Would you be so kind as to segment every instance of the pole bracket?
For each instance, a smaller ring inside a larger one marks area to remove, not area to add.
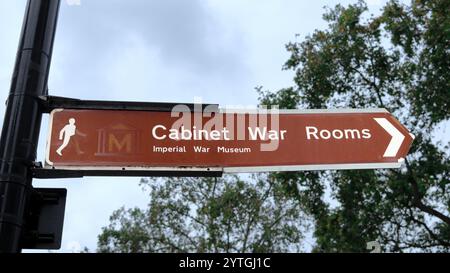
[[[223,173],[223,168],[201,168],[197,169],[193,168],[169,168],[165,169],[155,168],[150,168],[128,169],[124,168],[110,169],[92,169],[88,170],[84,169],[62,169],[47,167],[42,167],[42,163],[39,163],[36,167],[31,169],[33,178],[42,179],[55,179],[72,178],[95,177],[222,177]]]
[[[190,112],[219,112],[219,105],[217,104],[170,103],[166,102],[143,102],[121,101],[84,100],[64,97],[52,96],[39,96],[43,113],[49,113],[56,109],[69,109],[92,110],[116,110],[139,111],[167,112],[171,112],[176,105],[186,105]]]
[[[24,232],[21,239],[21,246],[25,249],[60,249],[62,236],[67,190],[65,189],[52,189],[34,188],[31,194],[27,212],[24,223]]]

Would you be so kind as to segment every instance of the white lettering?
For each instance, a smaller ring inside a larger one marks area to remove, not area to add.
[[[364,129],[365,130],[362,130],[364,140],[365,139],[370,139],[372,136],[369,129]]]
[[[322,139],[329,139],[331,138],[331,134],[330,131],[326,130],[321,130],[320,133],[319,133]]]
[[[262,129],[258,127],[254,128],[248,127],[248,130],[250,135],[250,139],[253,140],[284,140],[286,136],[287,132],[287,130],[283,130],[279,131],[275,130],[270,130],[268,131],[266,127],[262,128]]]
[[[152,129],[152,135],[154,139],[161,140],[168,138],[172,140],[209,140],[216,141],[225,140],[227,141],[235,139],[235,137],[230,135],[230,130],[226,128],[223,128],[219,130],[211,130],[199,129],[195,126],[191,127],[193,128],[182,126],[177,129],[174,128],[168,129],[163,125],[155,125]],[[271,141],[286,140],[287,130],[269,130],[265,127],[263,128],[255,127],[257,128],[248,127],[249,135],[249,140],[269,140]]]
[[[357,130],[359,129],[335,129],[331,131],[324,129],[320,130],[316,127],[310,126],[305,127],[306,131],[306,138],[309,140],[321,140],[319,139],[325,140],[334,139],[338,140],[345,139],[369,139],[372,137],[371,133],[369,129]]]
[[[359,130],[353,129],[345,129],[344,131],[346,139],[360,139],[361,137]]]
[[[155,139],[162,140],[166,138],[166,135],[160,136],[159,137],[156,133],[156,130],[159,129],[167,130],[167,128],[165,126],[161,125],[156,125],[158,126],[154,126],[152,130],[152,134]]]
[[[344,136],[343,132],[340,130],[333,130],[332,134],[335,139],[342,139]]]
[[[308,127],[310,126],[306,127],[307,139],[310,140],[311,140],[311,136],[315,136],[313,137],[318,140],[320,138],[317,135],[318,129],[315,127]]]

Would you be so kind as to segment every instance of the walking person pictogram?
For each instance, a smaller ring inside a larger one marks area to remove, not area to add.
[[[62,156],[62,150],[66,148],[72,136],[74,136],[76,132],[76,128],[75,124],[76,120],[74,118],[70,118],[72,119],[69,119],[69,124],[66,125],[60,132],[59,136],[59,140],[63,140],[63,142],[61,146],[57,149],[56,153],[61,156]]]

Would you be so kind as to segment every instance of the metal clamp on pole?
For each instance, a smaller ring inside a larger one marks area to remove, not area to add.
[[[32,171],[33,178],[44,179],[80,178],[87,176],[88,177],[143,177],[221,177],[223,174],[223,168],[179,168],[146,168],[136,169],[116,168],[88,170],[74,169],[63,169],[44,167],[43,168],[42,163],[36,163]]]
[[[67,193],[67,189],[33,189],[29,202],[28,208],[25,217],[25,231],[22,240],[22,247],[26,249],[59,249],[61,245],[65,210],[65,206]]]

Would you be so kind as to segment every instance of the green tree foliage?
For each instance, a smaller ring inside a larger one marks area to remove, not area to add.
[[[386,251],[450,251],[450,166],[449,147],[435,141],[432,134],[436,126],[450,119],[450,0],[416,0],[407,5],[394,1],[387,2],[379,16],[367,15],[368,9],[363,1],[346,7],[338,6],[327,11],[323,18],[328,22],[327,30],[317,30],[302,41],[288,44],[287,49],[291,55],[284,68],[295,71],[295,86],[272,92],[259,90],[262,104],[277,105],[281,108],[332,108],[341,107],[364,108],[386,108],[413,132],[416,138],[404,168],[397,170],[381,170],[308,173],[274,173],[271,178],[285,183],[287,194],[295,197],[315,220],[316,251],[360,252],[366,250],[366,242],[376,240],[380,242]],[[336,204],[331,204],[325,197],[327,186]]]
[[[236,176],[227,176],[223,178],[169,178],[163,181],[159,180],[143,180],[143,185],[150,195],[150,202],[146,210],[136,208],[127,210],[123,208],[116,211],[111,217],[109,226],[104,228],[99,238],[97,251],[102,252],[280,252],[301,251],[302,246],[303,230],[307,222],[299,207],[299,203],[295,200],[286,196],[284,189],[268,180],[266,176],[254,176],[245,181]]]
[[[144,180],[144,186],[151,193],[148,209],[120,209],[112,215],[110,224],[99,237],[98,252],[271,252],[298,251],[302,248],[304,229],[308,219],[312,219],[315,241],[314,252],[367,252],[367,242],[379,241],[384,251],[450,251],[450,163],[449,146],[436,141],[433,134],[437,126],[450,119],[450,0],[416,0],[407,5],[394,1],[388,2],[377,16],[369,15],[367,5],[361,1],[347,7],[339,5],[325,13],[324,18],[328,23],[327,29],[316,31],[299,42],[286,45],[290,56],[284,68],[295,71],[294,85],[275,92],[262,91],[259,87],[261,105],[277,105],[281,108],[334,108],[341,107],[364,108],[386,108],[413,132],[416,138],[403,168],[396,170],[375,170],[277,173],[244,179],[234,176],[217,179],[170,178],[166,180]]]

